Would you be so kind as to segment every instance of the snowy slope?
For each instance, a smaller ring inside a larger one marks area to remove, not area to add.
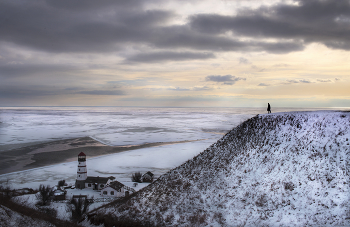
[[[300,226],[304,225],[325,226],[350,226],[349,180],[350,130],[350,112],[317,111],[319,112],[297,112],[263,115],[251,118],[229,132],[221,139],[193,159],[161,176],[157,181],[138,192],[125,203],[117,203],[100,209],[94,212],[110,219],[130,219],[161,226],[203,226],[207,225],[220,226]]]
[[[29,226],[45,226],[49,227],[50,226],[55,226],[50,223],[44,221],[20,214],[2,205],[0,205],[0,226],[7,227]]]

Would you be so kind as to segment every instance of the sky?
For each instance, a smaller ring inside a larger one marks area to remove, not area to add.
[[[0,106],[136,106],[169,107],[264,107],[268,102],[274,107],[350,107],[350,0],[342,0],[168,0],[0,0]]]

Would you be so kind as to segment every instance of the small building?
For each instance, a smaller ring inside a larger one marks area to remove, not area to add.
[[[154,176],[154,174],[149,171],[147,172],[146,173],[142,175],[141,180],[141,182],[153,182]]]
[[[111,181],[110,178],[106,177],[87,177],[85,181],[85,188],[92,188],[94,190],[100,190],[104,188],[105,186],[109,185]]]
[[[65,200],[66,198],[66,193],[68,193],[64,190],[58,189],[54,191],[54,200],[56,201]]]
[[[129,187],[128,187],[121,183],[117,181],[115,181],[111,183],[100,191],[102,196],[119,197],[129,196],[131,194],[136,192],[135,190]]]

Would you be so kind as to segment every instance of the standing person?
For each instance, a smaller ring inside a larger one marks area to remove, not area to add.
[[[269,103],[268,104],[267,110],[269,114],[270,112],[271,114],[271,107]]]

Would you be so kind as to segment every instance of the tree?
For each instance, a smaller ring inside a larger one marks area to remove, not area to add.
[[[87,213],[90,205],[93,203],[93,197],[92,197],[89,199],[80,195],[81,196],[79,196],[75,198],[73,197],[67,202],[66,207],[66,211],[71,213],[72,216],[71,217],[72,221],[77,222],[81,221]]]
[[[62,180],[58,181],[58,187],[63,187],[65,184],[65,180]]]
[[[138,182],[141,183],[141,178],[142,176],[140,172],[135,172],[137,173],[132,174],[131,180],[134,182]]]
[[[39,201],[38,204],[43,206],[45,205],[49,205],[51,200],[53,199],[54,192],[52,188],[48,185],[46,186],[42,184],[39,187],[39,191],[36,197]]]

